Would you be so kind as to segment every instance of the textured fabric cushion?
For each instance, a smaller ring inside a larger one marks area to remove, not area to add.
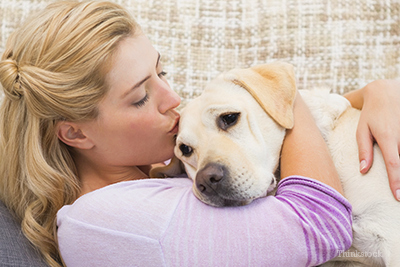
[[[284,60],[294,65],[300,89],[318,86],[327,86],[340,93],[359,88],[376,79],[400,77],[400,0],[379,1],[373,0],[301,0],[196,0],[121,0],[116,1],[130,10],[161,54],[169,82],[175,91],[179,93],[185,102],[200,94],[205,84],[222,71],[237,67],[247,67],[254,64],[278,60]],[[0,53],[4,48],[5,39],[18,23],[35,10],[42,8],[52,1],[46,0],[24,1],[18,0],[3,0],[0,12]]]
[[[47,266],[22,233],[20,227],[13,218],[5,206],[1,201],[0,203],[0,266],[4,267],[8,266],[23,267],[42,267]]]

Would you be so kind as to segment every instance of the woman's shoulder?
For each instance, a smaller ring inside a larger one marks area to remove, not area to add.
[[[134,234],[147,235],[154,235],[154,228],[159,229],[159,235],[163,232],[167,226],[169,219],[182,199],[190,197],[192,182],[189,178],[175,178],[173,179],[147,179],[122,182],[104,187],[86,194],[77,199],[73,204],[62,207],[57,214],[57,224],[59,228],[64,224],[71,224],[89,227],[95,227],[109,230],[124,231]],[[151,222],[158,222],[152,227],[148,227]],[[152,233],[146,233],[146,229],[152,229]],[[135,228],[131,227],[133,225],[137,226]]]
[[[154,198],[164,199],[176,196],[179,191],[184,192],[191,189],[192,181],[187,178],[166,178],[164,179],[144,179],[120,182],[106,186],[102,188],[95,190],[80,197],[71,205],[75,208],[82,207],[86,208],[88,203],[94,204],[99,202],[103,204],[108,203],[112,205],[123,202],[134,202],[146,200],[150,198],[154,201]]]

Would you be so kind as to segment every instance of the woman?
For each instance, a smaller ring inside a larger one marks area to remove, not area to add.
[[[218,209],[207,206],[195,199],[191,193],[191,181],[185,178],[167,179],[147,179],[150,165],[171,158],[179,116],[175,110],[181,100],[170,88],[165,78],[159,55],[134,21],[124,9],[115,4],[104,2],[60,2],[51,5],[24,25],[10,37],[0,64],[0,80],[4,88],[5,98],[1,108],[0,149],[0,198],[20,221],[25,235],[40,251],[51,266],[60,266],[59,248],[66,266],[81,266],[216,265],[230,261],[236,264],[265,264],[286,266],[301,265],[316,265],[336,256],[339,250],[348,249],[351,241],[351,206],[341,195],[342,189],[327,149],[302,99],[298,96],[295,103],[295,126],[287,135],[282,152],[282,177],[287,177],[279,185],[277,196],[256,201],[249,206],[225,209]],[[368,90],[362,90],[353,94],[358,101]]]

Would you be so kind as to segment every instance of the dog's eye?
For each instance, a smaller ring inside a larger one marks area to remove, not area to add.
[[[187,157],[191,155],[193,151],[192,148],[184,144],[181,144],[179,147],[179,148],[181,151],[183,155],[183,156]]]
[[[230,113],[222,115],[218,118],[218,125],[222,130],[226,130],[230,127],[236,124],[240,116],[240,113],[236,112],[234,113]]]

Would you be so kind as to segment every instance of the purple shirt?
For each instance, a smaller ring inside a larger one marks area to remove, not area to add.
[[[315,266],[337,256],[339,252],[348,249],[352,243],[351,218],[351,207],[348,201],[336,191],[330,187],[312,179],[301,177],[288,177],[279,183],[276,195],[256,200],[246,206],[217,208],[203,204],[192,194],[192,180],[185,178],[161,179],[147,179],[117,183],[86,194],[70,205],[65,206],[59,210],[57,218],[59,247],[63,258],[67,266],[253,266]]]

